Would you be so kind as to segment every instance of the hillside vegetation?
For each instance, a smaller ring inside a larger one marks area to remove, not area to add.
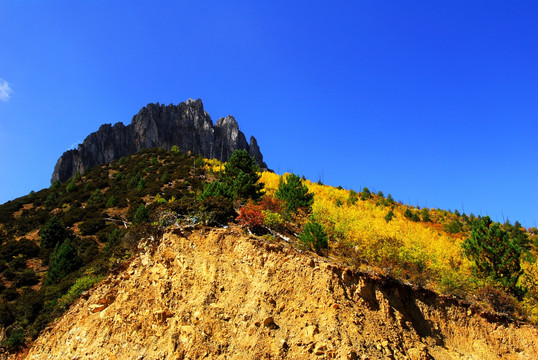
[[[333,261],[365,271],[378,273],[478,304],[486,310],[496,310],[518,319],[538,322],[538,296],[537,229],[524,230],[518,223],[496,224],[485,218],[437,209],[420,209],[398,203],[389,195],[373,194],[366,188],[359,192],[313,183],[292,174],[279,175],[269,172],[260,173],[255,161],[244,151],[237,151],[226,164],[181,153],[174,147],[171,151],[149,149],[106,165],[98,166],[61,183],[57,182],[48,188],[0,205],[0,324],[4,330],[3,346],[13,350],[34,338],[88,289],[122,266],[136,253],[141,239],[158,238],[166,228],[204,225],[223,226],[235,221],[248,232],[272,242],[285,242],[302,251],[313,251]]]

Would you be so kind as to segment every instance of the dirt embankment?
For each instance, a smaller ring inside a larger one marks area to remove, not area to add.
[[[159,241],[147,241],[141,253],[121,270],[110,276],[76,303],[65,315],[42,334],[27,354],[29,359],[337,359],[538,359],[538,330],[531,326],[492,320],[457,302],[425,291],[418,291],[394,281],[366,274],[357,273],[281,244],[275,244],[246,236],[238,229],[205,229],[169,232]]]

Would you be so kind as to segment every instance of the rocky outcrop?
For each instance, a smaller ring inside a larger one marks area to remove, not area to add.
[[[378,275],[356,271],[308,253],[301,253],[287,244],[247,236],[240,228],[233,226],[227,229],[196,228],[176,229],[165,233],[161,240],[149,239],[140,241],[140,253],[79,299],[63,317],[46,329],[29,349],[25,359],[417,359],[538,359],[538,330],[532,326],[518,324],[501,317],[489,317],[472,307],[449,297],[442,297]]]
[[[245,149],[254,157],[261,168],[267,168],[255,137],[250,137],[250,145],[246,140],[245,136],[239,129],[237,122],[232,115],[219,119],[215,125],[203,107],[202,101],[190,99],[178,105],[169,105],[149,104],[138,112],[133,118],[131,124],[126,126],[121,122],[114,125],[108,124],[102,125],[97,132],[90,134],[77,149],[67,151],[58,160],[53,172],[51,182],[67,180],[77,172],[83,173],[85,169],[100,164],[108,163],[127,155],[133,154],[145,148],[159,147],[169,149],[176,144],[182,152],[190,151],[195,154],[210,158],[226,161],[235,150]]]

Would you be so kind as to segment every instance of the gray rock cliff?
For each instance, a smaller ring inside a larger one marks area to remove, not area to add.
[[[183,152],[190,151],[195,154],[210,158],[226,161],[235,150],[245,149],[252,155],[261,168],[267,168],[256,140],[252,135],[249,144],[233,116],[222,118],[214,125],[208,113],[204,111],[202,101],[190,99],[178,105],[169,105],[149,104],[138,112],[133,118],[131,124],[126,126],[121,122],[114,125],[108,124],[102,125],[97,132],[90,134],[77,149],[67,151],[58,159],[53,172],[51,182],[67,180],[77,172],[83,173],[85,169],[100,164],[109,163],[124,156],[133,154],[145,148],[161,147],[168,150],[175,145]]]

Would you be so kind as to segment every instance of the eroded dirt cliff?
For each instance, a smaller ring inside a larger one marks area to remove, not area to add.
[[[162,240],[144,240],[141,253],[74,304],[68,313],[47,329],[36,341],[26,355],[27,359],[305,359],[313,358],[358,359],[538,359],[538,331],[534,327],[491,318],[453,300],[415,289],[392,280],[373,275],[355,272],[316,256],[299,252],[283,243],[279,244],[247,236],[239,228],[223,229],[200,228],[192,230],[177,230],[165,234]]]

